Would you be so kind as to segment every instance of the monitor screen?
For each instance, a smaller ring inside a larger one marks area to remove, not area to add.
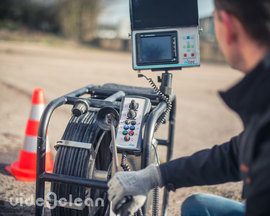
[[[181,27],[198,26],[198,7],[197,0],[131,0],[131,21],[133,30],[138,30],[158,28],[167,27],[165,28],[172,27]]]
[[[174,58],[173,57],[172,44],[172,40],[171,36],[163,36],[159,37],[149,37],[141,38],[140,44],[140,48],[139,52],[140,52],[139,62],[143,64],[159,62],[169,61]]]

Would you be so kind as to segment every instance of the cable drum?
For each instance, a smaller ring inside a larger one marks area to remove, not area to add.
[[[93,174],[93,168],[98,170],[109,171],[111,166],[112,157],[110,149],[111,136],[109,132],[105,132],[99,128],[96,122],[96,111],[89,111],[89,112],[79,117],[71,117],[63,135],[62,140],[88,143],[92,143],[97,152],[96,160],[91,160],[92,155],[88,149],[64,146],[58,146],[54,166],[54,173],[84,178],[87,178]],[[107,195],[106,191],[98,189],[90,189],[80,186],[58,183],[51,183],[51,191],[55,193],[58,201],[60,198],[65,199],[69,202],[66,207],[57,207],[51,210],[51,216],[84,216],[89,215],[104,216],[109,215],[109,205],[107,199]],[[78,210],[72,204],[77,197],[77,200],[82,200],[82,208]],[[84,202],[87,198],[93,202],[88,203],[92,207],[84,206]],[[100,197],[104,202],[94,203]],[[98,149],[96,148],[98,143]],[[96,204],[100,204],[97,207]]]

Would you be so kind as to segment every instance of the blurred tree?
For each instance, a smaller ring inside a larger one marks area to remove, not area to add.
[[[57,22],[57,13],[56,9],[55,4],[44,4],[44,2],[37,0],[0,0],[0,20],[4,21],[8,21],[10,20],[19,24],[27,26],[33,29],[36,29],[44,31],[57,32],[59,31],[59,26]]]
[[[61,31],[65,36],[73,38],[81,42],[87,39],[92,36],[90,32],[93,32],[95,28],[95,23],[99,10],[99,0],[60,0],[58,6],[59,14],[58,18]]]
[[[63,34],[64,36],[75,39],[81,42],[87,40],[91,37],[91,33],[94,31],[96,18],[98,14],[99,8],[99,0],[29,0],[0,0],[0,21],[11,20],[19,24],[25,25],[31,28],[40,30]]]

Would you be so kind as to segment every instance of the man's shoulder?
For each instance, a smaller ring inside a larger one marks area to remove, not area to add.
[[[266,108],[262,114],[258,116],[258,118],[256,122],[257,122],[258,131],[257,136],[267,135],[267,138],[268,136],[270,140],[270,106],[267,107],[269,108]]]

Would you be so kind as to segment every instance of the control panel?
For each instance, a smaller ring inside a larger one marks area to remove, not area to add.
[[[200,60],[199,27],[184,27],[182,28],[161,29],[149,30],[137,31],[133,31],[132,35],[133,45],[133,68],[136,70],[161,69],[168,69],[172,68],[173,69],[189,67],[196,67],[200,66]]]
[[[198,30],[199,29],[190,27],[191,28],[184,28],[179,31],[180,37],[179,49],[180,51],[180,61],[181,65],[188,66],[196,65],[200,64],[199,40]]]
[[[116,145],[119,151],[125,151],[130,153],[141,152],[142,136],[142,129],[145,117],[150,111],[151,107],[150,99],[136,96],[128,96],[123,99],[121,112],[121,116],[117,131],[116,140]]]

